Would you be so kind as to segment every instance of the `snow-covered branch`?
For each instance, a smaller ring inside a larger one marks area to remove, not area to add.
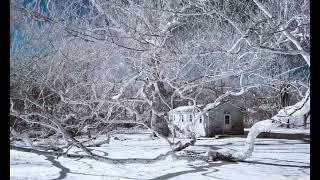
[[[310,91],[308,91],[303,99],[292,106],[286,107],[278,112],[278,114],[267,120],[265,120],[258,122],[252,126],[246,140],[246,145],[243,151],[234,153],[232,156],[232,158],[240,160],[243,160],[247,158],[252,154],[254,147],[254,142],[256,138],[260,133],[269,131],[273,128],[280,126],[281,124],[285,124],[289,121],[293,121],[296,119],[301,119],[306,114],[310,111]]]

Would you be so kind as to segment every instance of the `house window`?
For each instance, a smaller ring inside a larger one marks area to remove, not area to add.
[[[224,118],[225,124],[230,124],[230,121],[231,117],[230,112],[226,111],[224,114]]]
[[[230,115],[225,115],[225,124],[230,124]]]
[[[183,119],[183,115],[180,115],[181,122],[185,121]]]
[[[189,120],[191,123],[192,121],[192,115],[190,113]]]
[[[202,116],[200,116],[199,121],[199,123],[202,123]]]

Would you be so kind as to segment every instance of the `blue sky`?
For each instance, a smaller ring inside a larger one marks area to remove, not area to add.
[[[11,52],[15,52],[17,48],[18,45],[22,43],[24,39],[23,36],[22,30],[15,24],[12,22],[10,22],[10,50]],[[44,0],[40,0],[39,3],[39,11],[42,13],[49,13],[49,12],[46,6],[46,1]],[[23,0],[21,2],[24,7],[30,6],[34,6],[36,2],[37,1],[31,0]],[[37,21],[37,24],[40,29],[44,24],[44,22],[42,21]]]

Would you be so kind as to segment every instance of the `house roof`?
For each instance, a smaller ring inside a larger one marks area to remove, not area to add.
[[[202,109],[203,105],[198,105],[196,106],[197,108],[195,108],[195,106],[180,106],[176,108],[169,111],[169,113],[174,113],[174,112],[193,112],[194,110],[197,110],[197,108],[199,108]]]
[[[193,112],[194,110],[194,106],[180,106],[176,108],[169,111],[169,113],[180,112]],[[207,106],[201,105],[197,105],[197,108],[202,109],[200,110],[207,108],[211,109],[209,110],[215,109],[221,106],[222,105],[227,104],[237,108],[238,108],[242,109],[241,108],[235,105],[228,102],[223,102],[225,103],[220,103],[213,108],[210,108],[210,104],[206,105]]]

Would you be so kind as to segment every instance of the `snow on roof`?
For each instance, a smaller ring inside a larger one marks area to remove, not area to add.
[[[215,107],[213,103],[210,103],[204,106],[205,105],[197,105],[198,109],[205,110],[209,110],[214,109],[224,104],[227,104],[235,107],[237,108],[241,108],[237,106],[228,102],[224,102],[224,103],[219,102],[215,105]],[[194,106],[182,106],[178,107],[169,111],[169,113],[178,112],[192,112],[194,110]]]
[[[214,103],[210,103],[206,105],[204,109],[207,110],[213,109],[217,107],[221,104],[221,102],[217,102],[216,105]]]
[[[178,112],[191,112],[195,110],[196,110],[198,109],[194,107],[196,106],[180,106],[176,108],[169,111],[169,113]],[[201,108],[202,106],[203,105],[198,105],[195,107]]]

